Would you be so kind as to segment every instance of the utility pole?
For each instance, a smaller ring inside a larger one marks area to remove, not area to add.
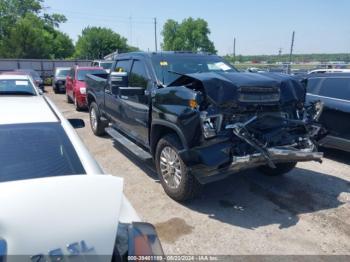
[[[234,36],[233,49],[233,63],[235,63],[236,57],[236,39]]]
[[[158,49],[157,36],[157,18],[154,18],[154,26],[155,30],[154,28],[155,32],[155,50],[157,53]]]
[[[289,62],[288,72],[290,75],[291,71],[291,67],[292,59],[294,44],[295,35],[295,31],[293,31],[292,38],[290,53]]]

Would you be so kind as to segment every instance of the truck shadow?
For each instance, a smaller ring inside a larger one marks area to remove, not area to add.
[[[187,203],[182,203],[185,207],[190,209],[207,215],[209,219],[214,219],[225,223],[244,228],[251,229],[274,224],[278,224],[280,228],[287,228],[295,225],[298,223],[300,215],[339,207],[347,203],[340,201],[339,196],[343,193],[350,193],[350,182],[337,177],[301,168],[296,168],[291,172],[281,177],[267,177],[263,175],[255,169],[235,174],[224,180],[209,184],[203,187],[202,195]],[[159,183],[158,177],[154,165],[151,160],[147,161],[142,161],[124,147],[117,142],[114,142],[114,147],[127,157],[131,161],[147,174],[150,178]]]
[[[228,179],[205,186],[202,197],[185,206],[201,213],[207,214],[210,219],[214,219],[226,223],[249,229],[254,229],[263,226],[274,224],[278,224],[280,228],[287,228],[297,224],[302,214],[313,213],[318,211],[336,208],[345,204],[339,197],[342,193],[350,193],[350,182],[337,177],[312,171],[305,169],[297,168],[283,177],[268,177],[264,176],[257,171],[253,170],[234,175]]]

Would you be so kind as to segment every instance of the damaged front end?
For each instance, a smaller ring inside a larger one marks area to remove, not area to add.
[[[200,94],[200,99],[198,108],[202,134],[202,138],[198,146],[182,151],[182,157],[201,183],[207,183],[241,170],[262,166],[274,168],[281,163],[292,163],[304,161],[313,161],[322,162],[323,153],[317,151],[315,140],[322,136],[323,128],[314,123],[322,112],[322,104],[317,102],[308,107],[304,107],[305,95],[305,89],[299,82],[288,76],[268,74],[264,75],[236,73],[226,74],[216,74],[210,73],[183,76],[172,85],[184,86]]]

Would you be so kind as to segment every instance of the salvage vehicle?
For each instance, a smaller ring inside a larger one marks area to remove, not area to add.
[[[88,75],[86,80],[87,84],[87,95],[91,127],[95,135],[102,135],[106,132],[114,138],[142,157],[151,156],[154,160],[161,183],[166,193],[172,198],[179,201],[190,199],[198,193],[201,185],[226,177],[240,170],[258,167],[265,174],[276,176],[291,171],[299,161],[321,161],[323,154],[317,151],[312,138],[315,134],[314,118],[317,114],[315,105],[305,108],[305,87],[298,81],[288,75],[265,73],[257,74],[241,73],[220,57],[214,55],[179,52],[146,53],[136,52],[118,55],[110,75]],[[125,137],[129,138],[133,144],[139,146],[138,150],[134,149]]]
[[[102,68],[96,67],[82,67],[76,66],[72,68],[67,76],[65,85],[66,91],[67,102],[70,103],[74,102],[75,107],[77,111],[79,111],[86,108],[87,105],[86,100],[86,87],[85,78],[87,74],[103,74],[107,73]]]
[[[56,67],[54,74],[53,83],[53,89],[55,93],[64,92],[65,92],[65,86],[66,78],[68,75],[70,71],[70,68],[68,67]]]
[[[327,130],[328,134],[318,142],[320,146],[332,148],[350,152],[350,77],[350,73],[322,73],[320,74],[312,74],[307,79],[307,101],[311,103],[318,100],[322,101],[324,105],[324,108],[319,120],[322,125]]]
[[[0,162],[0,261],[61,261],[65,258],[80,256],[84,262],[89,255],[92,261],[126,261],[128,255],[162,255],[162,249],[153,225],[141,222],[133,207],[123,193],[123,179],[105,175],[102,169],[88,151],[72,127],[78,128],[84,126],[83,120],[75,119],[66,120],[52,102],[44,96],[39,94],[31,84],[28,76],[13,76],[0,75]]]

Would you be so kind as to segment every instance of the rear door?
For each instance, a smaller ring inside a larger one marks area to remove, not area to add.
[[[127,129],[128,134],[138,141],[144,145],[148,146],[149,143],[148,138],[149,116],[149,97],[147,94],[147,89],[150,89],[152,84],[150,76],[144,61],[140,59],[141,60],[133,60],[132,67],[129,76],[129,83],[128,88],[140,88],[144,90],[143,94],[124,96],[120,97],[121,101],[121,105],[123,110],[122,114],[122,118],[124,122]]]
[[[329,132],[330,136],[338,137],[346,139],[350,139],[350,77],[334,76],[335,77],[329,76],[331,77],[323,77],[313,78],[309,79],[308,88],[308,96],[311,101],[322,100],[325,106],[324,110],[321,116],[320,121],[326,128]]]
[[[125,129],[125,127],[123,119],[123,110],[121,106],[121,100],[118,92],[118,88],[117,88],[113,86],[111,76],[109,76],[108,83],[105,89],[105,111],[114,124],[120,129]],[[132,64],[132,60],[128,59],[124,59],[126,60],[118,60],[116,63],[114,70],[116,72],[124,72],[129,73]]]

